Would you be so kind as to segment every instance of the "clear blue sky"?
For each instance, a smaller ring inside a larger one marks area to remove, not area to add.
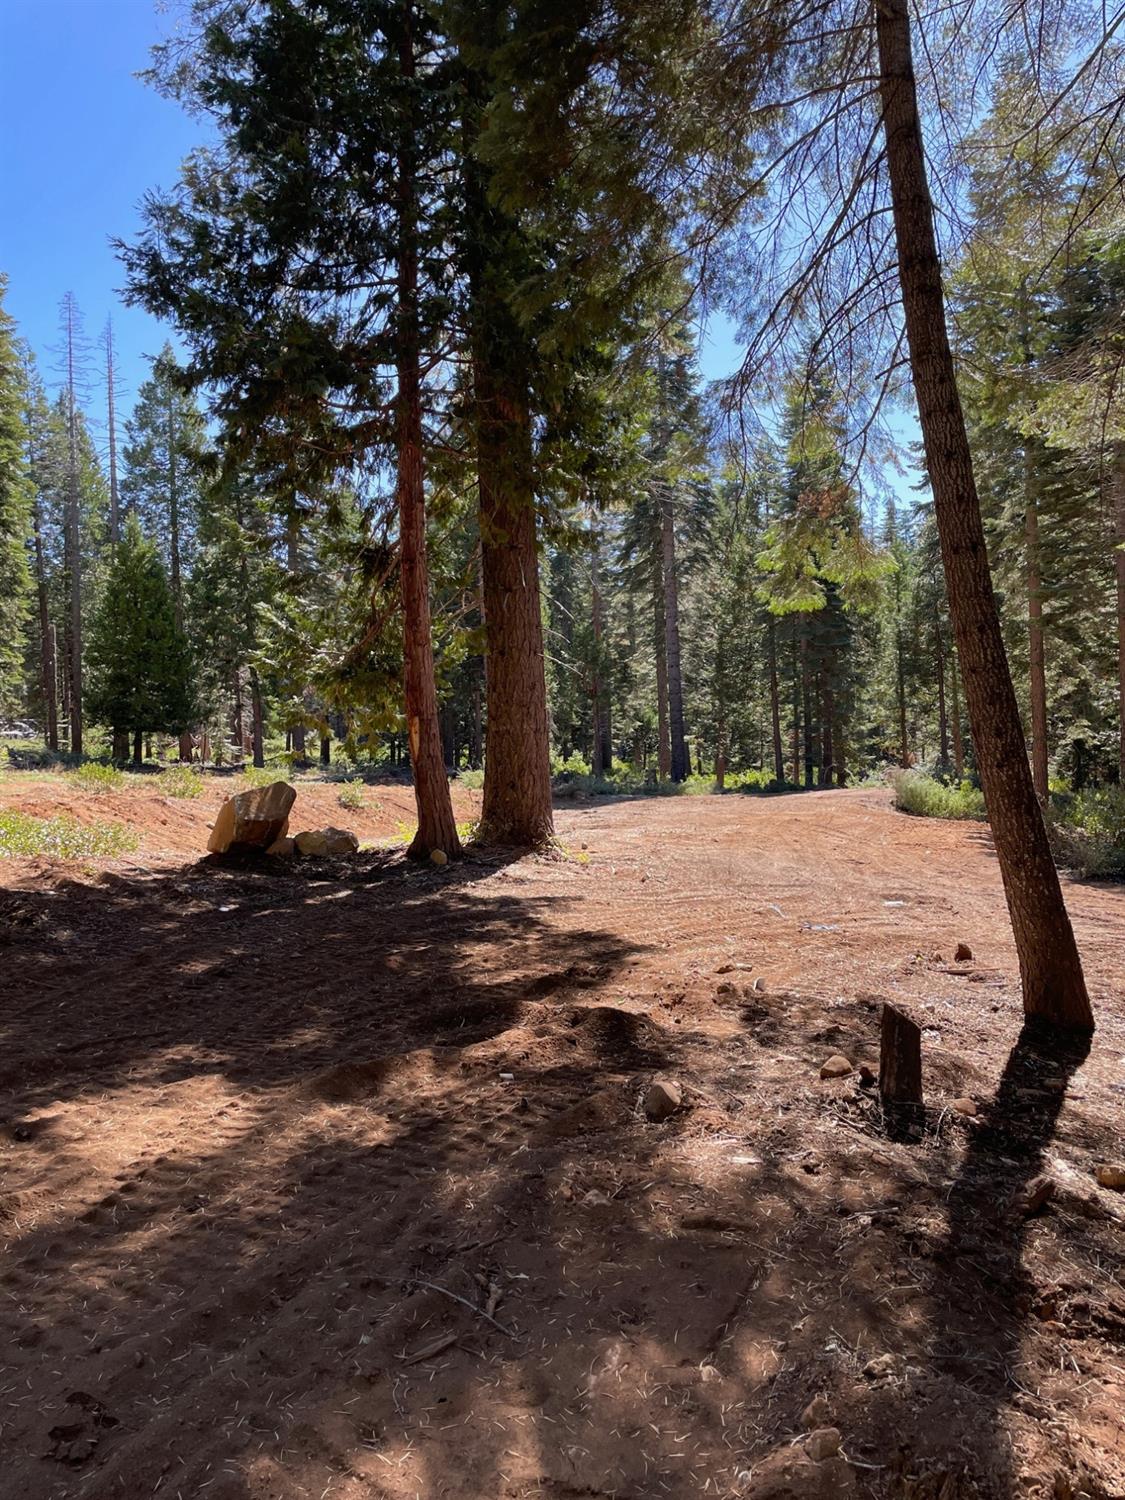
[[[10,278],[6,307],[35,351],[44,379],[55,380],[50,345],[57,342],[58,304],[65,291],[73,291],[84,313],[87,333],[95,338],[112,312],[127,412],[148,369],[144,356],[158,352],[170,331],[141,311],[123,308],[115,293],[125,278],[108,241],[115,235],[129,239],[139,228],[138,205],[147,188],[172,185],[181,159],[200,138],[201,127],[133,75],[147,65],[149,48],[173,26],[175,5],[159,15],[153,0],[0,0],[0,204],[0,269]],[[90,405],[91,415],[101,417],[101,393]]]

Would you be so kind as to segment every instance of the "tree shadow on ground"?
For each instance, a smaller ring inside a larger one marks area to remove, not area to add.
[[[865,1371],[884,1350],[940,1364],[956,1397],[974,1393],[984,1414],[975,1471],[1004,1476],[1001,1370],[1018,1349],[1022,1302],[1005,1303],[983,1367],[976,1299],[994,1296],[993,1277],[1019,1276],[1021,1227],[1006,1238],[974,1204],[1031,1180],[1063,1098],[1039,1113],[1018,1093],[1029,1070],[1009,1058],[988,1134],[974,1134],[948,1206],[948,1234],[915,1235],[915,1209],[945,1218],[943,1150],[924,1168],[912,1148],[873,1137],[853,1084],[823,1084],[793,1058],[875,1032],[874,1004],[755,993],[628,1002],[619,983],[637,948],[590,924],[570,894],[550,895],[552,864],[462,866],[449,875],[374,861],[349,882],[327,868],[310,881],[196,866],[142,883],[111,879],[42,899],[53,951],[17,936],[3,980],[8,1162],[25,1165],[0,1205],[7,1248],[0,1303],[0,1374],[11,1491],[23,1500],[131,1500],[144,1493],[215,1500],[510,1500],[677,1496],[833,1497],[904,1494],[910,1456],[950,1438],[918,1423],[914,1390],[896,1392]],[[849,1456],[812,1463],[800,1442],[806,1405],[826,1390]],[[682,1080],[688,1105],[666,1122],[648,1122],[637,1100],[659,1071]],[[917,1252],[899,1279],[903,1245]]]

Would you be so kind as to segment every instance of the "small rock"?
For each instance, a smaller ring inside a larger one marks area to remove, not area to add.
[[[295,840],[296,849],[301,855],[317,857],[336,857],[357,853],[360,843],[354,833],[333,827],[327,827],[323,829],[307,831],[297,834]]]
[[[1118,1191],[1125,1190],[1125,1165],[1115,1163],[1100,1165],[1096,1169],[1095,1176],[1097,1181],[1101,1186]]]
[[[859,1069],[859,1080],[860,1086],[866,1089],[874,1086],[877,1081],[877,1075],[868,1065],[862,1064]]]
[[[448,862],[448,856],[442,849],[435,849],[431,851],[429,858],[431,863],[438,867],[445,866]]]
[[[679,1109],[682,1103],[682,1091],[679,1085],[669,1080],[655,1080],[646,1090],[643,1101],[643,1110],[648,1119],[655,1122],[663,1121]]]
[[[899,1362],[895,1355],[888,1353],[874,1357],[865,1364],[862,1373],[865,1378],[871,1381],[875,1381],[892,1377],[898,1372]]]
[[[823,1429],[829,1426],[831,1417],[831,1410],[826,1397],[822,1393],[813,1398],[802,1414],[801,1419],[802,1425],[809,1430]]]
[[[833,1457],[839,1452],[842,1436],[838,1428],[826,1426],[813,1430],[805,1440],[805,1451],[812,1460],[819,1462]]]
[[[954,957],[955,962],[964,962],[973,960],[973,952],[970,946],[964,942],[959,942],[956,947]]]
[[[766,983],[763,977],[757,977],[754,981],[753,987],[756,992],[763,993],[766,991]]]
[[[278,839],[267,848],[266,852],[269,856],[283,858],[293,856],[296,847],[295,838],[286,836]]]
[[[950,1107],[956,1112],[964,1116],[975,1117],[978,1113],[978,1108],[975,1101],[971,1097],[965,1096],[953,1100]]]
[[[1021,1217],[1031,1217],[1039,1213],[1053,1195],[1055,1190],[1055,1182],[1047,1176],[1040,1176],[1029,1183],[1014,1196],[1011,1203],[1011,1210],[1014,1215]]]
[[[852,1061],[842,1054],[833,1054],[820,1067],[820,1077],[824,1079],[839,1078],[851,1074],[854,1070]]]
[[[699,1374],[701,1383],[713,1383],[722,1380],[722,1375],[718,1368],[712,1364],[704,1364],[700,1366]]]

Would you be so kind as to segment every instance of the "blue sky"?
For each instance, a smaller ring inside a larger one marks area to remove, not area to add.
[[[125,309],[116,295],[125,277],[109,243],[112,237],[133,238],[140,228],[139,206],[146,190],[175,183],[181,158],[200,140],[204,127],[134,76],[147,65],[151,46],[171,33],[180,7],[176,0],[159,10],[153,0],[0,0],[0,204],[0,270],[10,278],[6,306],[36,353],[43,376],[51,385],[57,377],[51,347],[58,339],[58,303],[66,291],[73,291],[85,316],[87,333],[95,340],[112,313],[125,414],[131,409],[138,385],[148,375],[147,359],[173,332],[139,309]],[[729,323],[719,315],[710,318],[700,356],[704,377],[716,378],[736,367],[740,356]],[[104,398],[96,380],[99,359],[91,361],[90,415],[100,421]],[[896,423],[907,441],[917,432],[912,417]],[[887,474],[892,488],[909,499],[908,482]]]
[[[109,244],[111,236],[131,237],[139,227],[138,205],[147,188],[174,183],[179,161],[199,138],[200,126],[133,76],[147,64],[149,47],[168,32],[173,17],[157,13],[153,0],[0,0],[0,204],[0,269],[10,278],[6,307],[35,351],[43,377],[52,383],[59,301],[66,291],[73,291],[85,316],[87,333],[95,338],[112,312],[126,412],[148,367],[143,356],[157,352],[170,331],[142,311],[123,308],[115,294],[125,278]],[[100,417],[100,391],[89,410]]]

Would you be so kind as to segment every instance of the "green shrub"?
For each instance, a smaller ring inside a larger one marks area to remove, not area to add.
[[[286,773],[276,768],[266,767],[255,767],[251,765],[244,765],[238,773],[244,780],[243,789],[265,786],[277,781],[286,779]]]
[[[82,791],[93,793],[104,793],[122,789],[125,784],[125,775],[121,770],[109,764],[97,762],[87,762],[68,774],[68,781]]]
[[[914,815],[948,819],[984,820],[986,816],[983,794],[966,780],[955,786],[949,786],[917,771],[899,770],[890,774],[890,779],[894,792],[894,804],[900,810]]]
[[[341,807],[355,810],[362,809],[365,805],[365,793],[363,783],[356,780],[344,783],[338,793],[338,802]]]
[[[479,769],[468,769],[458,772],[457,779],[461,786],[471,790],[479,790],[483,789],[484,773]]]
[[[1060,793],[1052,797],[1048,813],[1048,832],[1057,863],[1083,876],[1094,878],[1125,878],[1125,789],[1118,787],[1087,788],[1075,794]]]
[[[39,856],[61,859],[117,856],[136,848],[139,841],[135,833],[117,824],[98,823],[84,824],[66,814],[43,820],[11,809],[0,811],[0,857]]]
[[[165,796],[183,799],[192,799],[200,796],[203,790],[203,780],[201,774],[186,764],[169,766],[161,772],[157,782],[160,793]]]

